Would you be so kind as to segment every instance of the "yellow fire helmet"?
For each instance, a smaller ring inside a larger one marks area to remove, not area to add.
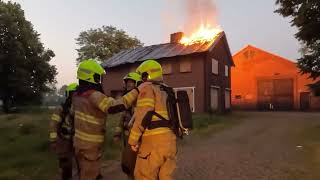
[[[146,75],[148,80],[162,80],[163,78],[163,73],[161,65],[157,61],[153,60],[150,59],[145,61],[141,64],[140,65],[135,71],[143,77]]]
[[[103,74],[106,74],[104,68],[96,61],[92,59],[88,59],[80,63],[78,67],[77,74],[77,78],[80,80],[86,81],[94,84],[98,84],[101,83],[101,79]]]
[[[139,82],[141,82],[142,81],[141,76],[141,75],[135,72],[131,72],[127,74],[123,79],[125,81],[130,79],[131,80],[135,81],[136,85],[137,86]]]
[[[67,98],[70,94],[72,92],[76,91],[78,87],[78,84],[76,83],[72,83],[68,85],[66,89],[66,96]]]

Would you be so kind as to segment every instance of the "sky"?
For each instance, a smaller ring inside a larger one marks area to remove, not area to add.
[[[118,28],[125,30],[130,36],[134,36],[141,40],[145,45],[159,44],[169,42],[170,33],[187,30],[190,25],[196,16],[189,12],[190,8],[187,3],[199,1],[212,1],[215,7],[213,8],[216,12],[207,14],[214,17],[208,19],[215,19],[219,25],[226,33],[230,48],[233,54],[237,52],[249,44],[266,50],[292,60],[299,58],[299,42],[293,37],[297,30],[289,25],[290,19],[286,19],[273,12],[276,8],[275,0],[183,0],[74,0],[12,0],[20,3],[25,12],[26,19],[31,21],[36,31],[40,33],[40,37],[45,47],[53,50],[56,55],[51,62],[57,67],[59,73],[57,77],[58,87],[71,83],[76,81],[76,62],[77,54],[76,50],[78,47],[75,40],[81,31],[100,27],[104,25],[112,25]]]

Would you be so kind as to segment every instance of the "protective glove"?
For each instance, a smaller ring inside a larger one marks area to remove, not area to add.
[[[139,149],[140,145],[138,144],[136,145],[131,145],[131,147],[132,151],[137,152]]]
[[[114,114],[122,112],[126,110],[126,108],[124,104],[121,104],[117,105],[109,107],[108,112],[110,114]]]

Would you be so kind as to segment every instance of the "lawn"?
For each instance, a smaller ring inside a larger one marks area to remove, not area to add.
[[[317,178],[318,180],[320,176],[319,168],[320,170],[320,140],[319,142],[320,136],[320,123],[318,122],[311,122],[308,127],[301,129],[296,140],[301,149],[304,153],[304,157],[306,162],[309,162],[309,168]],[[314,119],[311,120],[314,121]]]
[[[23,180],[32,179],[52,179],[57,173],[57,161],[54,154],[48,150],[48,122],[51,112],[48,110],[33,110],[29,112],[5,115],[4,114],[0,115],[0,160],[0,180],[11,179]],[[235,123],[234,119],[242,118],[238,115],[224,115],[194,114],[194,129],[191,135],[200,136],[211,134],[233,126]],[[112,135],[117,124],[117,120],[120,116],[110,116],[108,119],[107,139],[105,144],[106,148],[104,155],[104,159],[118,159],[120,147],[112,142]]]

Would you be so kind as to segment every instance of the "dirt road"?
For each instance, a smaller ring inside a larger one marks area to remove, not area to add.
[[[245,113],[245,117],[240,124],[234,127],[215,134],[210,137],[202,138],[190,138],[186,144],[179,146],[178,159],[178,167],[175,173],[175,178],[180,180],[296,180],[320,179],[319,173],[317,173],[311,168],[312,164],[308,158],[306,158],[308,152],[304,146],[300,147],[303,143],[300,137],[301,132],[306,129],[311,127],[320,125],[320,114],[314,113],[284,112],[252,112]],[[119,162],[115,161],[105,163],[105,170],[104,174],[107,179],[127,179],[121,173],[119,169]]]

